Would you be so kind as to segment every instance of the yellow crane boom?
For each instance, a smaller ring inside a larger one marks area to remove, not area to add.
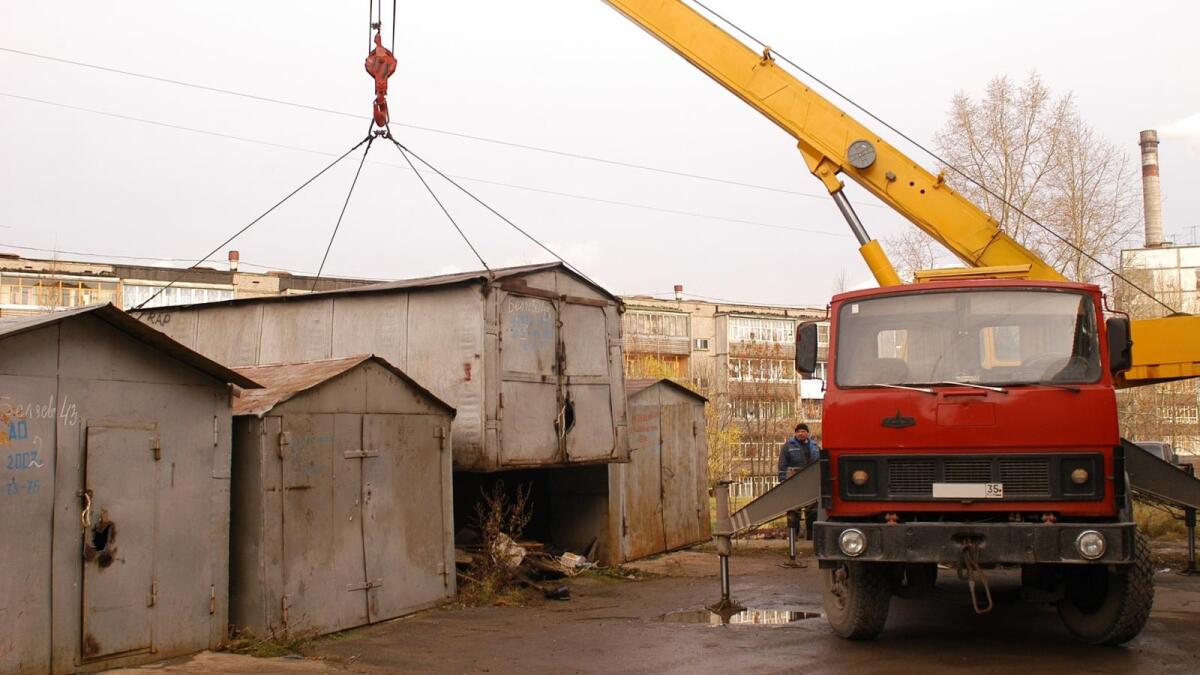
[[[680,0],[605,0],[607,3],[794,137],[810,171],[825,185],[859,242],[861,253],[881,286],[902,283],[876,240],[872,240],[843,193],[842,175],[850,178],[913,223],[972,268],[994,268],[990,272],[1051,281],[1064,281],[1064,277],[1036,254],[1005,234],[994,219],[945,183],[944,175],[931,173],[777,64],[769,49],[759,54]],[[1169,318],[1132,321],[1133,368],[1123,374],[1123,386],[1200,376],[1200,316],[1176,316]]]

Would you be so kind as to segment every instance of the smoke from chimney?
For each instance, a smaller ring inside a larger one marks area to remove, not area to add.
[[[1158,152],[1158,136],[1156,130],[1145,130],[1140,133],[1139,144],[1141,148],[1145,235],[1145,247],[1158,247],[1164,245],[1164,238],[1162,222],[1162,208]]]

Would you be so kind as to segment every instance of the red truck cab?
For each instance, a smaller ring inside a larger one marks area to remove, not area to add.
[[[1101,291],[1092,285],[998,280],[964,284],[948,282],[844,293],[833,299],[828,380],[824,403],[824,445],[829,454],[829,518],[869,518],[904,512],[907,521],[950,511],[986,521],[997,514],[1022,513],[1026,519],[1115,518],[1119,510],[1113,496],[1122,488],[1114,473],[1114,450],[1119,444],[1114,378],[1106,365],[1107,338],[1102,328]]]
[[[836,295],[831,303],[829,368],[823,407],[820,507],[813,529],[814,548],[826,579],[826,611],[836,631],[848,637],[870,637],[883,628],[878,619],[880,598],[903,586],[936,578],[937,563],[958,567],[961,576],[987,581],[978,571],[993,566],[1021,567],[1027,591],[1058,601],[1068,629],[1092,643],[1129,640],[1129,605],[1120,590],[1140,550],[1130,511],[1117,420],[1114,374],[1130,365],[1129,321],[1121,316],[1104,320],[1103,297],[1098,286],[1078,283],[996,279],[969,279],[870,289]],[[808,372],[815,357],[815,325],[798,328],[797,369]]]

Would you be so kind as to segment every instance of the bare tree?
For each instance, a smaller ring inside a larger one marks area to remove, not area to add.
[[[1009,236],[1036,252],[1067,277],[1081,281],[1102,281],[1102,270],[1088,259],[1090,255],[1107,263],[1138,224],[1136,185],[1129,156],[1082,121],[1070,93],[1056,97],[1035,73],[1018,86],[1005,76],[994,77],[978,101],[961,92],[952,99],[949,117],[936,139],[940,155],[972,179],[948,171],[950,183],[994,218]],[[1051,232],[1039,227],[1022,213],[1044,224]]]
[[[849,286],[845,269],[843,268],[838,271],[833,280],[832,287],[834,294],[842,293],[848,290]]]
[[[936,267],[946,262],[947,254],[933,239],[920,230],[912,228],[893,236],[884,237],[885,248],[901,280],[912,278],[916,271]]]
[[[625,372],[626,378],[667,378],[695,391],[707,399],[705,410],[705,429],[708,454],[708,476],[710,484],[714,485],[719,479],[743,477],[737,454],[742,442],[743,430],[735,417],[733,406],[727,393],[717,391],[714,374],[711,369],[692,364],[690,372],[684,373],[679,361],[666,358],[662,355],[640,355],[635,358],[626,358]]]

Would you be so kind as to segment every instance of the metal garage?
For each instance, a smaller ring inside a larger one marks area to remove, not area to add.
[[[29,318],[0,321],[0,535],[0,627],[0,672],[81,672],[135,664],[214,647],[222,641],[226,630],[231,426],[229,383],[254,388],[253,381],[185,348],[108,304]]]
[[[231,623],[260,635],[291,633],[326,633],[391,618],[432,605],[455,594],[452,521],[450,424],[455,411],[382,358],[367,356],[242,368],[237,371],[261,383],[265,388],[241,392],[234,402],[234,468],[231,564]]]
[[[488,270],[393,282],[300,296],[279,296],[145,310],[138,317],[221,363],[239,366],[324,359],[375,353],[420,382],[458,411],[453,430],[455,471],[480,471],[623,462],[628,454],[618,298],[559,263]]]
[[[704,410],[706,398],[668,379],[656,380],[628,380],[626,384],[631,418],[631,461],[627,464],[609,466],[609,490],[613,509],[618,509],[621,526],[620,536],[623,560],[631,560],[707,541],[711,536],[708,491],[707,451]]]
[[[499,474],[459,473],[455,475],[455,511],[460,515],[458,527],[468,526],[481,493],[489,490],[500,480],[507,490],[528,487],[534,514],[523,536],[585,555],[603,564],[612,565],[708,541],[712,534],[709,513],[705,397],[669,380],[627,380],[631,425],[631,461],[623,463],[506,472]]]

